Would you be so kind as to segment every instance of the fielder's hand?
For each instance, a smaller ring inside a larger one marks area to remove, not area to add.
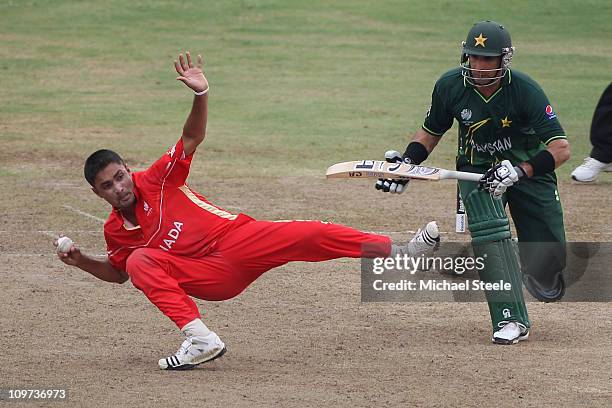
[[[384,179],[380,178],[375,184],[375,188],[384,192],[388,192],[394,194],[400,194],[404,192],[408,184],[409,180],[388,179]],[[385,160],[390,163],[397,163],[403,161],[402,156],[399,152],[394,150],[392,151],[387,151],[385,154]]]
[[[508,188],[517,183],[521,178],[525,177],[525,172],[519,166],[513,167],[509,160],[505,160],[500,163],[487,170],[479,181],[479,189],[488,191],[494,198],[501,198]]]
[[[64,253],[60,252],[57,253],[58,258],[63,262],[68,265],[73,266],[77,266],[81,259],[82,255],[80,249],[73,244],[70,248],[68,252]],[[58,240],[56,239],[53,244],[57,248],[58,244]]]
[[[176,71],[179,75],[176,79],[181,81],[196,93],[202,92],[208,89],[209,85],[207,80],[204,75],[202,70],[203,64],[203,60],[201,55],[197,55],[197,61],[195,65],[192,61],[190,53],[187,50],[186,54],[186,58],[180,53],[178,59],[174,61],[174,64]]]

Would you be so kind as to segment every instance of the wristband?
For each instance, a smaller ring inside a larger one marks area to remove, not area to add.
[[[206,86],[208,87],[204,90],[200,92],[195,92],[194,90],[194,94],[197,96],[201,96],[206,94],[209,90],[210,86]]]
[[[514,169],[516,172],[519,180],[525,177],[526,177],[526,173],[523,168],[519,165],[520,166],[514,166]]]
[[[409,143],[403,155],[403,160],[409,159],[411,164],[419,165],[426,160],[429,154],[427,150],[423,144],[414,140],[413,142]]]
[[[547,150],[542,150],[534,156],[525,162],[527,162],[532,166],[533,170],[533,176],[542,175],[547,173],[554,172],[555,168],[555,160],[553,155]]]

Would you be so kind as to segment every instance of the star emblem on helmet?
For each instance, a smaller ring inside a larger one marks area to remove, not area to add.
[[[481,32],[480,35],[478,37],[474,37],[475,41],[475,46],[479,46],[480,44],[483,48],[487,46],[485,46],[485,42],[488,38],[487,37],[483,37],[483,35]]]
[[[503,128],[508,127],[510,127],[511,122],[512,123],[511,119],[510,121],[507,116],[503,119],[501,119],[502,126]]]

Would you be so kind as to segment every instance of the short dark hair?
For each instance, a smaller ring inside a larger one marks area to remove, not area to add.
[[[121,157],[114,151],[105,149],[101,149],[93,153],[86,159],[84,167],[84,177],[93,188],[95,185],[95,180],[98,173],[111,163],[115,163],[125,165],[125,163]]]

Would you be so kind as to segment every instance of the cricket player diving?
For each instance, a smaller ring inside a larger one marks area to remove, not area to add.
[[[113,208],[103,228],[107,247],[107,257],[101,259],[85,255],[74,245],[57,255],[63,262],[81,269],[104,281],[122,283],[129,279],[162,312],[173,321],[186,337],[176,354],[159,360],[160,369],[187,369],[222,356],[227,348],[217,334],[204,325],[196,304],[191,297],[211,301],[220,301],[235,297],[266,271],[293,261],[317,262],[343,257],[369,257],[422,256],[440,240],[437,225],[432,221],[404,245],[393,244],[389,237],[360,231],[341,225],[319,221],[258,221],[244,214],[233,214],[213,204],[186,184],[194,153],[205,137],[207,120],[209,84],[203,73],[201,55],[194,62],[188,52],[184,57],[182,53],[174,63],[178,79],[195,93],[192,107],[179,140],[163,156],[144,171],[132,173],[119,154],[109,150],[97,150],[86,159],[84,174],[94,193],[108,202]]]
[[[499,344],[514,344],[529,337],[530,323],[522,291],[521,279],[531,295],[542,302],[552,302],[561,299],[565,291],[565,282],[562,273],[566,264],[564,223],[555,170],[570,158],[569,142],[553,108],[541,87],[526,74],[510,69],[514,49],[508,29],[495,21],[483,21],[472,25],[462,46],[460,66],[445,73],[435,83],[430,106],[421,129],[417,131],[403,154],[389,150],[385,155],[386,161],[419,164],[424,162],[456,119],[459,129],[459,145],[456,160],[456,170],[485,174],[479,182],[459,181],[460,190],[466,209],[475,257],[486,255],[485,268],[480,273],[480,280],[487,282],[505,281],[513,284],[510,292],[486,292],[493,328],[492,342]],[[381,179],[375,185],[379,191],[398,194],[406,190],[408,181]],[[520,264],[511,241],[511,231],[505,209],[507,204],[518,234]]]

